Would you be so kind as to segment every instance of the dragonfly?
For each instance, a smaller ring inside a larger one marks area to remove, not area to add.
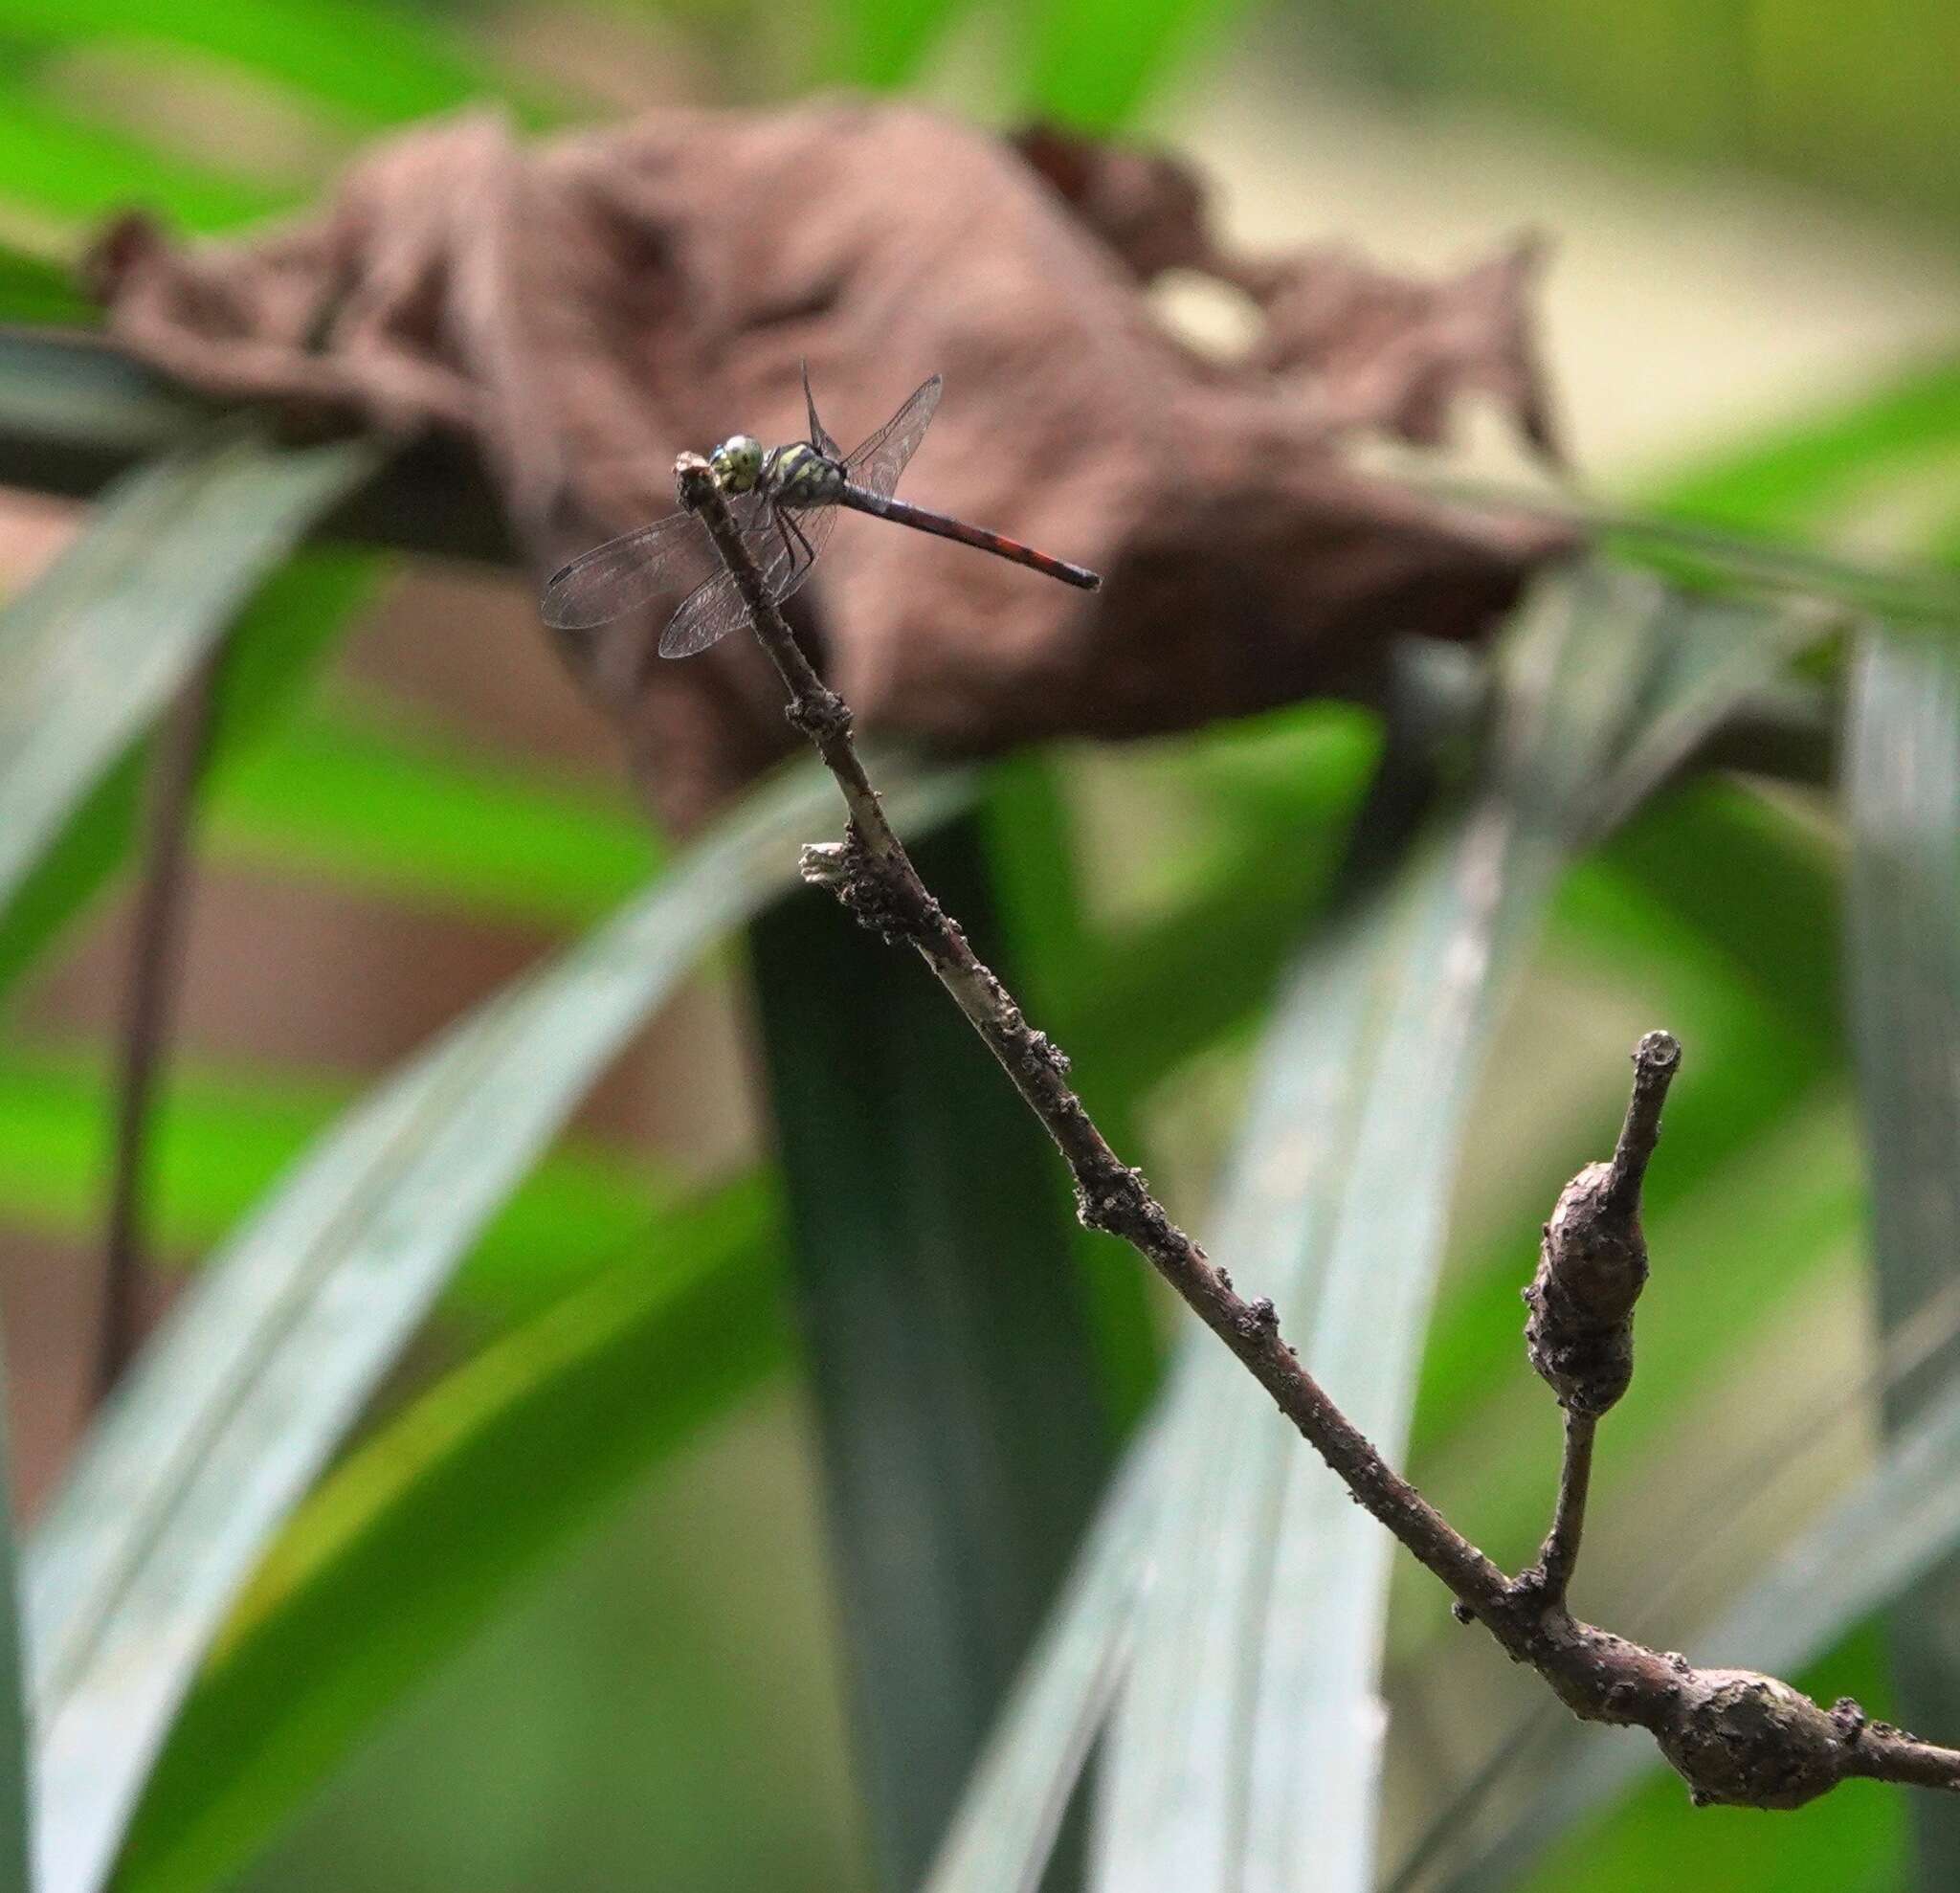
[[[805,584],[843,508],[870,514],[981,549],[1085,590],[1100,588],[1100,575],[1000,534],[893,498],[896,483],[917,450],[939,405],[944,379],[935,373],[880,428],[850,454],[843,453],[817,417],[806,367],[803,377],[810,437],[768,450],[750,434],[732,434],[709,455],[709,464],[769,598],[780,604]],[[559,569],[545,586],[541,614],[553,629],[593,629],[660,597],[680,598],[658,641],[659,656],[676,659],[703,652],[747,619],[734,575],[725,568],[702,521],[682,509],[597,546]]]

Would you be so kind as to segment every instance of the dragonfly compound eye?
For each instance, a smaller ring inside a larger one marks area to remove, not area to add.
[[[723,490],[733,495],[753,491],[761,476],[765,455],[761,442],[752,436],[737,434],[723,442],[710,457],[710,465]]]

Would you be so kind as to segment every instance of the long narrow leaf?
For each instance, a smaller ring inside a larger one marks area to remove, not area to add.
[[[119,1882],[143,1893],[200,1885],[244,1857],[404,1691],[441,1663],[513,1584],[660,1443],[659,1415],[690,1411],[718,1391],[724,1400],[766,1368],[780,1338],[756,1325],[783,1292],[775,1274],[756,1280],[752,1232],[661,1214],[647,1247],[669,1241],[704,1267],[701,1280],[599,1282],[548,1303],[492,1354],[436,1388],[332,1476],[277,1540],[174,1726],[119,1866]],[[200,1082],[177,1101],[227,1151],[243,1151],[245,1175],[211,1201],[184,1199],[182,1242],[204,1242],[324,1107],[309,1096],[285,1099]],[[1208,990],[1176,1021],[1136,1017],[1137,999],[1112,996],[1097,979],[1056,1013],[1062,1041],[1129,1052],[1138,1085],[1236,1014]],[[1345,738],[1288,766],[1288,821],[1331,828],[1351,804],[1363,752]],[[507,1212],[478,1245],[472,1272],[489,1281],[538,1275],[540,1255],[565,1232],[549,1193],[521,1222]],[[1149,924],[1109,966],[1141,992],[1140,963],[1155,958],[1164,986],[1182,987],[1185,939],[1217,931],[1200,911]],[[991,1810],[1024,1802],[1015,1778],[971,1803],[982,1884],[1016,1832]],[[681,1346],[698,1307],[741,1326],[754,1353],[738,1374],[724,1373],[720,1349]],[[38,1173],[19,1181],[23,1204],[76,1186],[67,1130],[53,1165],[35,1158],[39,1139],[14,1154]],[[59,1126],[76,1122],[75,1074],[21,1072],[24,1105],[52,1088]],[[608,1205],[602,1227],[612,1231],[633,1211],[604,1177],[568,1176],[588,1223],[595,1201]],[[1085,1554],[1083,1570],[1119,1588],[1136,1582],[1133,1528],[1116,1551]],[[1101,1713],[1070,1705],[1066,1651],[1058,1667],[1036,1665],[1051,1699],[1059,1687],[1077,1742],[1087,1743]],[[1317,851],[1296,846],[1266,860],[1256,878],[1269,891],[1282,875],[1318,875]],[[534,1472],[517,1493],[495,1471],[522,1449]],[[1118,1675],[1091,1633],[1075,1640],[1111,1688]],[[1101,1600],[1093,1593],[1063,1612],[1066,1622],[1101,1621]],[[568,1387],[573,1410],[562,1427],[536,1426]],[[612,1403],[638,1376],[631,1426],[618,1421]],[[1049,1764],[1021,1751],[1020,1778],[1052,1774]],[[649,1360],[668,1360],[673,1372],[656,1388],[645,1377]],[[566,1504],[538,1505],[537,1492],[572,1495]],[[448,1555],[417,1556],[438,1533]],[[759,1192],[745,1184],[731,1200],[749,1204]],[[1153,1032],[1139,1055],[1137,1026]],[[1304,905],[1304,882],[1287,903]]]
[[[335,1470],[281,1534],[234,1614],[171,1730],[116,1872],[119,1893],[178,1893],[227,1882],[338,1766],[379,1715],[466,1644],[507,1592],[641,1476],[650,1460],[783,1364],[790,1350],[771,1202],[742,1185],[655,1223],[612,1270],[562,1296],[421,1396]]]
[[[211,410],[114,351],[84,330],[71,334],[0,333],[0,479],[35,489],[71,491],[80,468],[122,464],[182,446],[210,417]]]
[[[460,40],[445,32],[437,16],[368,0],[256,0],[250,8],[186,6],[162,0],[0,0],[0,28],[17,44],[39,46],[97,42],[176,45],[278,82],[358,119],[381,124],[450,110],[480,97],[490,75]]]
[[[1668,606],[1648,587],[1593,581],[1520,644],[1506,733],[1487,793],[1382,912],[1359,958],[1365,978],[1316,962],[1282,1006],[1237,1169],[1243,1197],[1228,1200],[1218,1251],[1245,1282],[1274,1296],[1303,1349],[1379,1444],[1399,1453],[1462,1120],[1493,999],[1570,846],[1659,771],[1725,704],[1704,657],[1754,628],[1755,669],[1734,665],[1736,684],[1772,667],[1790,645],[1778,619]],[[1390,1546],[1222,1361],[1187,1381],[1189,1444],[1169,1481],[1153,1586],[1111,1741],[1100,1872],[1106,1886],[1328,1886],[1367,1883],[1380,1731],[1375,1680]],[[1323,1059],[1323,1095],[1315,1100],[1300,1075]]]
[[[761,1317],[778,1305],[784,1284],[773,1272],[757,1279],[759,1231],[662,1214],[646,1241],[671,1244],[703,1266],[700,1279],[600,1281],[548,1303],[493,1353],[437,1387],[332,1476],[281,1533],[196,1682],[138,1813],[118,1878],[133,1893],[174,1893],[207,1882],[245,1856],[399,1696],[446,1659],[514,1583],[668,1436],[660,1418],[733,1393],[767,1368],[781,1338]],[[1149,924],[1107,966],[1132,981],[1119,996],[1094,978],[1055,1013],[1062,1041],[1129,1053],[1136,1086],[1236,1016],[1232,1001],[1207,990],[1175,1021],[1137,1017],[1141,961],[1156,960],[1160,991],[1183,988],[1187,939],[1215,932],[1209,883],[1199,910]],[[1102,1586],[1132,1587],[1138,1512],[1117,1545],[1092,1547],[1059,1623],[1080,1626],[1054,1662],[1030,1665],[1080,1745],[1092,1738],[1103,1698],[1085,1707],[1073,1700],[1071,1648],[1112,1688],[1119,1671],[1101,1652]],[[1046,1849],[1013,1824],[1024,1783],[1058,1771],[1038,1755],[1022,1749],[995,1789],[969,1801],[974,1884],[987,1883],[1003,1853]],[[1351,804],[1363,752],[1345,738],[1288,766],[1288,821],[1333,828]],[[549,1195],[518,1224],[507,1212],[478,1245],[471,1272],[485,1279],[538,1275],[538,1251],[564,1233]],[[263,1187],[268,1100],[254,1093],[250,1104],[220,1086],[196,1118],[224,1147],[252,1152],[242,1191]],[[1318,849],[1296,845],[1266,859],[1255,879],[1303,907],[1307,892],[1281,876],[1319,878]],[[698,1308],[743,1330],[748,1353],[731,1373],[720,1348],[683,1346]],[[612,1230],[629,1211],[590,1176],[566,1179],[590,1223],[596,1191]],[[286,1104],[275,1143],[283,1148],[317,1113],[311,1100]],[[497,1474],[518,1451],[529,1455],[522,1491]],[[184,1205],[185,1215],[220,1216],[237,1194]],[[534,1425],[569,1388],[571,1412],[561,1426]],[[612,1407],[632,1386],[634,1425],[620,1423]],[[646,1378],[652,1359],[672,1368],[657,1388]],[[759,1199],[751,1181],[732,1193],[739,1205]],[[537,1504],[536,1493],[569,1494],[567,1504]],[[1230,887],[1231,912],[1257,913]],[[439,1534],[445,1558],[418,1555]],[[30,1099],[43,1075],[22,1074]],[[1133,1262],[1112,1258],[1134,1284]],[[60,1091],[60,1123],[75,1115]]]
[[[85,225],[145,198],[167,202],[178,220],[200,231],[234,226],[278,208],[280,197],[261,180],[230,172],[193,159],[173,157],[126,133],[109,118],[75,111],[17,76],[11,68],[0,72],[0,203],[44,217]]]
[[[276,735],[217,772],[202,825],[212,858],[320,876],[336,885],[391,893],[454,911],[548,926],[584,926],[603,916],[654,870],[660,853],[643,819],[624,800],[452,741],[433,730],[349,703],[315,702],[285,722]]]
[[[1066,0],[1062,3],[1021,7],[1021,29],[1014,39],[1023,106],[1029,111],[1094,130],[1110,131],[1133,115],[1153,85],[1171,70],[1181,50],[1202,32],[1218,32],[1236,6],[1231,0]]]
[[[851,84],[887,91],[906,83],[932,51],[935,43],[962,11],[957,0],[848,0],[835,8],[826,61],[835,77]]]
[[[1048,1626],[1029,1659],[985,1749],[927,1879],[927,1893],[1030,1893],[1041,1882],[1065,1810],[1125,1669],[1139,1616],[1155,1578],[1152,1538],[1160,1491],[1173,1468],[1174,1418],[1185,1411],[1176,1389],[1203,1365],[1200,1352],[1185,1350],[1172,1390],[1128,1450]],[[1149,949],[1180,976],[1193,941],[1206,937],[1203,910],[1215,906],[1218,891],[1208,888],[1188,922],[1169,922],[1168,951]],[[1305,806],[1320,813],[1319,796],[1328,786],[1318,768],[1288,768],[1288,813],[1297,813],[1302,782],[1308,784]],[[1272,880],[1290,907],[1305,891],[1284,878],[1297,861],[1276,865]],[[1169,1042],[1153,1038],[1150,1052],[1173,1059],[1192,1042],[1173,1033]],[[1382,779],[1399,778],[1403,765],[1399,749],[1383,765]],[[1096,1037],[1064,1019],[1064,1043]],[[1105,1050],[1116,1052],[1122,1034],[1111,1026]],[[1236,911],[1238,904],[1228,877],[1223,900]],[[1094,1026],[1101,1009],[1092,1008],[1081,1024]]]
[[[796,845],[832,816],[828,785],[805,771],[758,795],[625,911],[559,960],[484,1005],[354,1112],[184,1299],[97,1430],[31,1548],[26,1615],[38,1747],[35,1789],[38,1893],[95,1893],[104,1881],[133,1803],[193,1668],[263,1547],[354,1418],[473,1236],[553,1134],[596,1075],[706,944],[792,878]],[[965,788],[946,781],[906,802],[911,814],[942,812]]]
[[[1636,806],[1729,707],[1825,628],[1817,617],[1667,596],[1652,587],[1621,579],[1575,586],[1559,641],[1547,640],[1535,696],[1525,684],[1516,726],[1498,748],[1491,790],[1464,822],[1457,885],[1438,886],[1377,1048],[1357,1147],[1335,1199],[1335,1222],[1320,1244],[1302,1243],[1301,1262],[1324,1282],[1302,1347],[1365,1431],[1394,1459],[1405,1454],[1417,1371],[1465,1116],[1497,1009],[1571,853]],[[1392,1545],[1303,1451],[1294,1450],[1285,1483],[1274,1480],[1271,1570],[1246,1602],[1259,1636],[1237,1866],[1245,1888],[1364,1888],[1371,1883],[1380,1724],[1379,1673]]]
[[[1960,1230],[1960,657],[1949,643],[1874,635],[1862,646],[1855,666],[1846,780],[1853,841],[1848,903],[1852,1015],[1870,1163],[1873,1270],[1882,1332],[1891,1335],[1955,1280],[1955,1232]],[[1901,1716],[1929,1732],[1960,1733],[1960,1557],[1936,1568],[1899,1601],[1888,1624]],[[1920,1885],[1929,1889],[1960,1884],[1960,1805],[1924,1794],[1912,1800]],[[1882,1410],[1888,1431],[1904,1428],[1960,1374],[1960,1343],[1952,1343],[1889,1389]]]
[[[275,450],[254,435],[225,427],[121,483],[80,537],[0,615],[0,804],[8,813],[0,834],[0,908],[4,908],[72,813],[226,629],[247,596],[325,509],[374,472],[380,450],[357,441],[303,450]]]
[[[68,269],[57,258],[63,246],[53,240],[28,248],[18,248],[12,218],[0,217],[0,323],[82,323],[93,313]]]
[[[0,1613],[5,1615],[0,1623],[0,1893],[30,1893],[30,1761],[16,1574],[16,1540],[9,1479],[4,1470],[8,1462],[6,1427],[0,1423]]]
[[[1102,1870],[1113,1879],[1133,1868],[1176,1882],[1207,1844],[1192,1818],[1212,1746],[1234,1741],[1217,1701],[1196,1705],[1201,1725],[1152,1747],[1154,1732],[1189,1709],[1184,1683],[1214,1659],[1240,1672],[1242,1640],[1235,1640],[1235,1587],[1264,1575],[1271,1515],[1257,1497],[1286,1436],[1260,1402],[1238,1401],[1236,1385],[1194,1336],[1164,1409],[1132,1457],[1073,1582],[1069,1603],[1028,1670],[936,1867],[931,1893],[984,1893],[1031,1885],[1131,1636],[1156,1634],[1175,1648],[1171,1660],[1135,1669],[1124,1682],[1113,1793],[1101,1811]],[[1342,932],[1309,951],[1295,968],[1260,1063],[1254,1122],[1272,1134],[1262,1146],[1249,1140],[1236,1168],[1241,1183],[1217,1250],[1261,1289],[1288,1286],[1257,1271],[1268,1224],[1281,1226],[1275,1249],[1327,1222],[1326,1197],[1354,1150],[1349,1126],[1368,1089],[1362,1054],[1370,1019],[1392,991],[1409,932],[1394,918],[1422,907],[1420,892],[1360,909]],[[1456,852],[1448,844],[1426,849],[1413,886],[1456,885]],[[1182,1540],[1201,1540],[1220,1552],[1214,1590],[1194,1580]],[[1482,904],[1500,883],[1474,872],[1461,896]],[[1305,1325],[1304,1284],[1282,1303],[1289,1324]],[[1478,980],[1473,954],[1452,975]],[[1259,1469],[1241,1481],[1236,1470],[1248,1454]],[[1140,1558],[1141,1570],[1124,1570],[1122,1559]]]
[[[1924,464],[1949,464],[1960,454],[1960,362],[1949,358],[1915,365],[1845,401],[1804,414],[1781,431],[1724,449],[1662,480],[1649,497],[1658,509],[1673,517],[1754,531],[1802,532],[1818,527],[1859,503],[1874,481]]]
[[[207,740],[206,773],[213,788],[221,788],[300,692],[368,593],[379,561],[368,555],[315,548],[303,551],[274,569],[233,622],[217,680],[214,721]],[[52,843],[43,848],[0,915],[0,992],[5,991],[102,888],[127,855],[137,827],[137,809],[148,753],[148,737],[133,743],[68,813]]]
[[[1152,1574],[1147,1553],[1168,1434],[1159,1418],[1126,1455],[1054,1611],[1027,1662],[969,1786],[925,1883],[925,1893],[1036,1893],[1072,1793],[1122,1676],[1136,1620]]]
[[[1491,783],[1459,826],[1436,843],[1342,963],[1303,967],[1277,1011],[1219,1227],[1218,1252],[1244,1284],[1275,1299],[1305,1359],[1385,1452],[1399,1456],[1461,1127],[1496,989],[1571,838],[1585,798],[1657,648],[1655,599],[1644,587],[1606,595],[1584,585],[1548,602],[1520,637]],[[1161,1517],[1158,1575],[1111,1738],[1099,1883],[1111,1888],[1366,1885],[1381,1731],[1374,1681],[1391,1546],[1224,1358],[1209,1350],[1188,1378],[1181,1428],[1191,1439]]]
[[[989,1726],[1061,1578],[1112,1457],[1063,1177],[1046,1139],[984,1048],[921,964],[839,923],[832,902],[808,892],[770,910],[751,931],[759,1011],[787,1193],[796,1287],[822,1453],[859,1770],[883,1881],[894,1889],[914,1885],[942,1832]],[[979,823],[969,819],[931,836],[919,854],[920,873],[1013,986],[999,941]]]
[[[290,1072],[241,1071],[178,1059],[155,1122],[155,1249],[166,1261],[212,1253],[352,1100],[345,1085]],[[451,1299],[475,1328],[526,1319],[604,1269],[619,1250],[685,1207],[688,1195],[639,1152],[568,1137],[538,1162],[476,1241]],[[37,1234],[83,1250],[100,1235],[100,1178],[114,1074],[102,1052],[13,1048],[0,1055],[0,1227]]]

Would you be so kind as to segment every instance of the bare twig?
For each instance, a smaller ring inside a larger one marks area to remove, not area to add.
[[[1502,1609],[1504,1576],[1392,1469],[1282,1343],[1271,1303],[1244,1300],[1156,1202],[1141,1174],[1119,1161],[1064,1079],[1069,1061],[1045,1036],[1030,1028],[1016,1004],[924,886],[863,770],[853,742],[849,707],[818,679],[765,589],[703,459],[687,454],[676,464],[680,503],[700,512],[735,578],[760,639],[790,690],[789,721],[809,737],[842,790],[850,815],[845,842],[805,849],[805,878],[830,888],[859,920],[889,940],[907,940],[924,958],[1054,1139],[1075,1177],[1082,1222],[1130,1241],[1242,1362],[1367,1507],[1456,1592]]]
[[[1628,1110],[1610,1168],[1608,1196],[1614,1208],[1625,1217],[1633,1217],[1649,1161],[1659,1140],[1661,1108],[1681,1058],[1680,1044],[1668,1034],[1656,1032],[1644,1036],[1634,1053],[1635,1079]]]
[[[1597,1416],[1585,1411],[1569,1411],[1566,1415],[1564,1457],[1553,1520],[1534,1569],[1521,1575],[1521,1583],[1535,1577],[1547,1605],[1563,1608],[1578,1556],[1589,1490]]]
[[[117,1121],[104,1243],[102,1296],[96,1358],[95,1395],[100,1403],[118,1383],[141,1338],[140,1291],[143,1275],[148,1147],[157,1078],[167,1041],[184,902],[189,830],[209,737],[220,654],[213,654],[187,679],[162,729],[148,782],[142,880],[133,919],[118,1075]]]
[[[1536,1564],[1521,1573],[1516,1589],[1547,1608],[1563,1610],[1576,1562],[1584,1520],[1598,1415],[1615,1402],[1631,1378],[1633,1309],[1649,1271],[1638,1217],[1639,1195],[1649,1159],[1659,1141],[1661,1105],[1681,1059],[1681,1047],[1670,1034],[1646,1034],[1636,1050],[1633,1092],[1614,1157],[1609,1164],[1591,1166],[1569,1185],[1545,1230],[1539,1269],[1524,1296],[1531,1311],[1526,1333],[1533,1365],[1558,1394],[1566,1413],[1565,1450],[1553,1521]]]
[[[844,841],[805,847],[802,871],[886,941],[910,943],[939,978],[1058,1146],[1074,1177],[1080,1220],[1130,1242],[1244,1366],[1361,1504],[1452,1591],[1459,1617],[1481,1623],[1513,1660],[1530,1664],[1581,1719],[1647,1727],[1699,1801],[1777,1808],[1798,1806],[1852,1775],[1960,1789],[1960,1754],[1872,1724],[1849,1702],[1826,1711],[1780,1680],[1731,1669],[1704,1669],[1570,1617],[1563,1602],[1579,1541],[1594,1424],[1631,1374],[1631,1309],[1648,1271],[1637,1221],[1638,1187],[1659,1132],[1660,1102],[1681,1056],[1671,1036],[1650,1033],[1636,1053],[1636,1092],[1614,1163],[1592,1166],[1570,1185],[1547,1228],[1539,1274],[1527,1293],[1533,1362],[1558,1392],[1569,1415],[1568,1451],[1557,1513],[1539,1566],[1511,1581],[1392,1468],[1300,1362],[1269,1300],[1246,1301],[1156,1201],[1140,1172],[1120,1162],[1067,1082],[1068,1058],[1036,1030],[929,893],[889,823],[854,746],[850,708],[817,676],[767,590],[704,459],[683,454],[676,465],[679,499],[706,524],[789,693],[788,720],[810,739],[842,791],[848,813]]]

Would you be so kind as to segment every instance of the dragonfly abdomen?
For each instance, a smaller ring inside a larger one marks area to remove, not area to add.
[[[991,553],[1080,589],[1093,590],[1101,587],[1101,575],[1085,568],[1052,557],[1005,535],[844,481],[829,503],[837,503]]]

